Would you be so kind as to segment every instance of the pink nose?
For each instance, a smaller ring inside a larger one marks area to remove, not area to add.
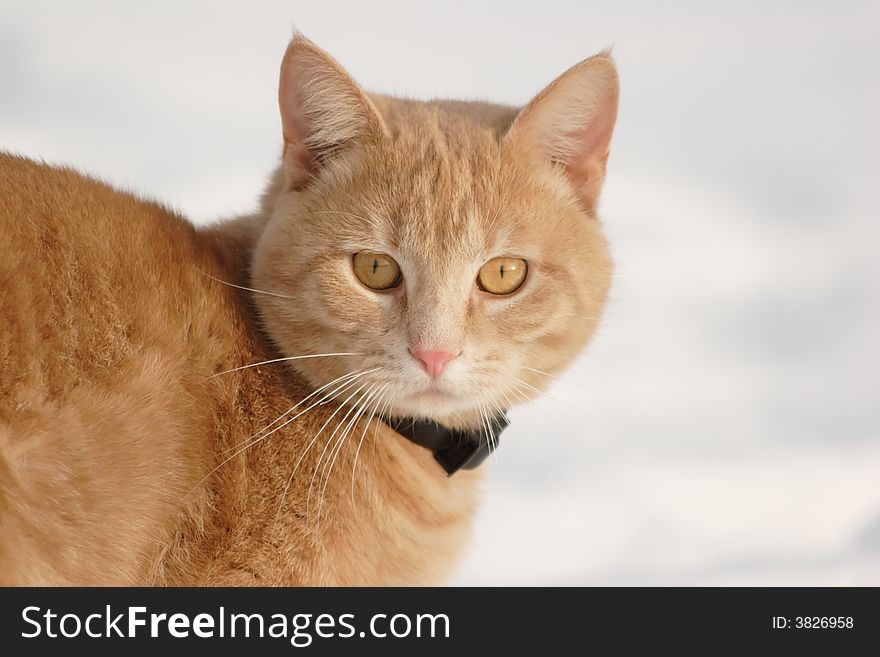
[[[437,378],[442,372],[446,364],[457,357],[457,354],[445,351],[439,351],[418,349],[416,350],[410,350],[413,356],[422,361],[426,371],[432,378]]]

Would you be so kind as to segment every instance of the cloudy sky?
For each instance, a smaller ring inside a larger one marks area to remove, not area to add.
[[[0,2],[0,148],[69,164],[176,207],[200,223],[250,210],[278,156],[280,142],[275,94],[279,61],[294,25],[332,53],[369,89],[420,98],[455,97],[521,104],[570,64],[612,45],[622,78],[622,104],[602,210],[618,264],[611,303],[598,340],[541,402],[516,411],[488,477],[474,542],[455,581],[465,584],[880,584],[880,261],[875,254],[880,237],[876,200],[880,130],[879,40],[880,4],[869,2],[739,2],[724,8],[696,2],[254,2]]]

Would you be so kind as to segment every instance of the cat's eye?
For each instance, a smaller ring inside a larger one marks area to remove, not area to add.
[[[367,287],[373,290],[387,290],[397,287],[402,279],[400,267],[393,258],[385,254],[369,252],[359,252],[353,255],[353,270],[359,281]]]
[[[511,294],[520,288],[525,280],[528,269],[527,262],[522,258],[499,257],[490,260],[482,266],[478,273],[477,282],[480,289],[495,295],[506,295]]]

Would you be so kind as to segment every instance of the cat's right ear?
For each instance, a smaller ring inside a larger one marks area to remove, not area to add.
[[[284,140],[283,165],[288,188],[301,189],[308,185],[332,159],[355,144],[377,138],[386,132],[382,119],[367,95],[338,63],[328,54],[300,34],[295,34],[284,56],[280,73],[279,98]]]

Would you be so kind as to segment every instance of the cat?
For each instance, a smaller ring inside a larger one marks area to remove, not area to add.
[[[418,102],[365,93],[335,60],[301,35],[295,35],[282,60],[279,94],[284,153],[256,214],[199,229],[159,206],[75,173],[4,154],[0,160],[0,583],[22,585],[417,585],[446,583],[466,547],[484,466],[448,474],[431,450],[405,437],[399,423],[429,420],[450,431],[473,432],[491,447],[494,423],[509,406],[533,398],[583,349],[596,328],[609,287],[613,261],[596,212],[618,105],[618,78],[610,55],[603,52],[570,68],[521,109],[464,101]]]

